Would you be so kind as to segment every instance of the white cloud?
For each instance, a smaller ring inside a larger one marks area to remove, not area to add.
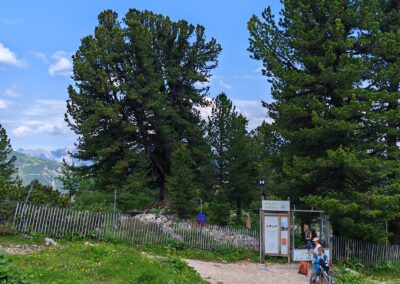
[[[13,135],[17,137],[25,136],[27,134],[33,132],[33,131],[30,127],[26,126],[20,126],[12,130]]]
[[[33,56],[41,61],[45,64],[48,64],[48,59],[46,54],[41,52],[35,51],[30,52],[34,55]]]
[[[18,137],[30,134],[42,134],[61,135],[70,133],[70,130],[64,120],[64,115],[66,111],[66,102],[62,100],[36,100],[34,104],[21,112],[21,117],[8,123],[15,125],[15,129],[13,130],[13,134]]]
[[[13,85],[3,91],[1,94],[3,96],[17,98],[15,97],[19,97],[21,96],[19,92],[17,90],[17,85],[13,84]]]
[[[233,87],[231,85],[226,83],[222,80],[219,80],[219,84],[224,88],[226,89],[230,89]]]
[[[195,107],[200,113],[201,118],[205,120],[207,120],[210,115],[211,117],[212,111],[212,104],[211,106],[212,99],[208,97],[207,97],[204,99],[210,103],[208,106],[202,107]]]
[[[26,67],[26,63],[22,60],[18,59],[14,52],[12,52],[9,48],[5,47],[1,42],[0,44],[0,64],[2,63],[4,64],[11,65],[22,68],[25,67]]]
[[[261,101],[257,100],[247,100],[233,99],[232,102],[235,107],[236,105],[236,110],[248,119],[249,123],[248,124],[248,129],[255,129],[265,121],[271,124],[272,119],[267,116],[267,110],[262,106]],[[211,117],[212,111],[212,105],[205,107],[197,108],[200,112],[200,116],[206,121],[210,115]],[[210,101],[211,101],[211,98],[205,98]]]
[[[60,114],[63,118],[65,111],[66,113],[66,101],[62,100],[36,100],[36,104],[27,109],[23,112],[23,115],[32,117],[33,116],[37,117],[40,116],[47,117],[60,116]]]
[[[0,110],[6,109],[8,106],[6,102],[4,100],[0,100]]]
[[[267,110],[263,107],[262,106],[261,101],[257,100],[247,100],[233,99],[233,103],[236,107],[237,111],[247,118],[249,122],[248,127],[250,129],[254,129],[260,125],[261,125],[261,123],[265,121],[271,123],[272,119],[268,117],[267,116]]]
[[[53,63],[49,66],[48,70],[50,75],[53,76],[59,75],[66,76],[71,76],[72,74],[72,69],[73,65],[72,62],[71,55],[63,51],[59,51],[55,53],[54,53],[52,57],[52,59]]]
[[[61,121],[57,121],[53,123],[46,123],[38,127],[37,129],[39,133],[44,133],[56,135],[66,134],[68,131],[68,129],[65,122],[64,121],[60,122]]]

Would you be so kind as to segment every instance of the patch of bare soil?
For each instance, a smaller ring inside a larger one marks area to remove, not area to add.
[[[33,253],[41,250],[45,247],[44,246],[38,245],[13,245],[1,246],[0,244],[0,251],[4,251],[9,254],[13,255],[17,254],[21,254],[20,255]]]

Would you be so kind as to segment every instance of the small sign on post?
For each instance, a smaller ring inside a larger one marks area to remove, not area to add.
[[[206,224],[206,217],[205,213],[201,212],[202,213],[199,213],[197,217],[198,217],[197,220],[197,221],[201,228],[202,227]]]
[[[262,210],[267,211],[279,211],[286,212],[290,211],[290,201],[285,201],[267,200],[263,200],[262,203]]]

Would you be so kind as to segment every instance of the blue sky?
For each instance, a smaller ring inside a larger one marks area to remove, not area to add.
[[[250,121],[250,128],[257,125],[266,117],[266,112],[261,106],[261,100],[270,100],[270,91],[266,78],[261,75],[261,63],[251,59],[248,50],[248,39],[247,22],[253,14],[260,15],[263,9],[270,5],[276,13],[280,5],[278,0],[269,1],[251,0],[164,0],[110,1],[102,0],[36,1],[2,0],[0,12],[0,122],[6,129],[14,149],[41,148],[51,150],[63,147],[73,147],[76,137],[68,128],[63,120],[67,96],[67,86],[73,82],[70,78],[72,67],[71,56],[79,46],[81,38],[92,33],[97,23],[97,14],[106,9],[113,9],[122,17],[129,8],[148,10],[170,16],[173,20],[184,19],[194,24],[205,25],[207,38],[215,37],[222,46],[223,51],[219,58],[219,67],[214,71],[210,85],[211,97],[223,91],[232,99],[237,107]]]

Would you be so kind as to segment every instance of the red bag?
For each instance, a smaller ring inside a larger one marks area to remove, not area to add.
[[[306,262],[302,261],[300,264],[298,273],[304,275],[306,275],[307,277],[308,273],[308,266]]]

